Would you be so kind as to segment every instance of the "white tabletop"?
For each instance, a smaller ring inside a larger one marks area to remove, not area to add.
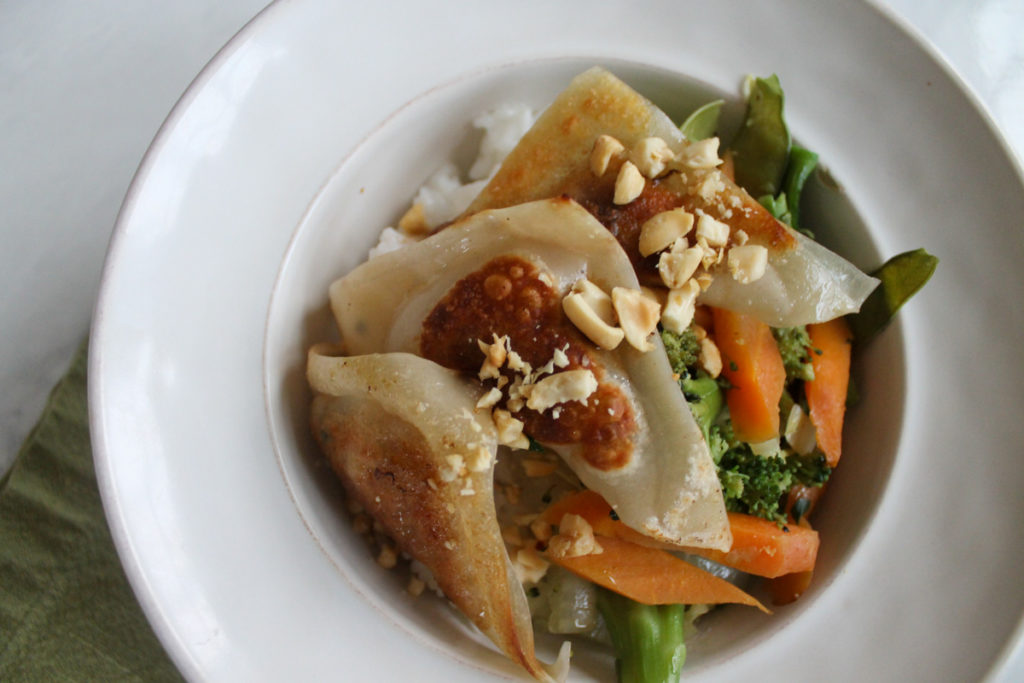
[[[76,347],[87,333],[107,245],[121,201],[137,166],[159,126],[190,81],[222,45],[266,4],[266,0],[183,0],[172,3],[133,3],[122,0],[94,0],[88,3],[59,0],[47,3],[0,2],[0,233],[3,237],[0,264],[0,327],[4,337],[0,361],[0,472],[12,462],[19,446],[37,418],[52,385],[64,371]],[[1021,0],[890,0],[879,3],[933,46],[935,54],[957,72],[985,106],[1020,159],[1024,158],[1024,4]],[[999,681],[1024,680],[1024,653],[1018,651]]]

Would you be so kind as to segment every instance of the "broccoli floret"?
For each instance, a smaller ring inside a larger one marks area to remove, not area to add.
[[[679,384],[708,445],[713,460],[716,464],[727,507],[731,511],[746,513],[782,523],[786,521],[783,505],[785,495],[793,485],[817,486],[827,481],[831,470],[820,453],[802,457],[786,449],[775,456],[756,455],[747,445],[736,438],[726,412],[723,418],[724,396],[720,382],[707,376],[699,367],[699,342],[691,328],[681,335],[662,330],[661,334],[672,369],[680,377]],[[809,355],[810,342],[804,327],[774,329],[789,379],[795,372],[797,379],[807,380],[814,379]],[[783,398],[792,404],[793,400],[785,393]],[[788,408],[784,405],[784,414],[788,414]]]
[[[691,327],[681,334],[676,334],[667,330],[661,330],[661,336],[672,370],[682,378],[690,377],[693,373],[699,362],[700,344]]]
[[[721,411],[723,404],[723,393],[718,381],[708,376],[699,366],[700,344],[692,328],[688,329],[679,335],[663,329],[660,333],[673,371],[679,378],[679,385],[696,420],[706,440],[710,439],[710,429]]]
[[[709,430],[706,439],[713,461],[718,465],[723,455],[731,448],[735,445],[731,430],[731,424],[728,420],[723,423],[712,425]]]
[[[831,472],[823,454],[818,453],[802,456],[786,450],[775,456],[764,456],[755,454],[748,445],[728,439],[726,430],[718,429],[719,438],[714,444],[709,443],[713,449],[725,443],[729,446],[717,459],[718,472],[728,510],[749,514],[782,523],[786,521],[784,510],[785,496],[793,485],[818,486],[827,482]]]
[[[815,378],[810,356],[811,350],[811,342],[805,326],[772,328],[772,332],[775,338],[784,363],[787,380],[794,380],[811,381]]]
[[[828,465],[824,454],[817,452],[805,456],[801,456],[794,453],[787,457],[787,462],[792,466],[795,482],[806,486],[817,486],[822,485],[828,481],[832,470]]]

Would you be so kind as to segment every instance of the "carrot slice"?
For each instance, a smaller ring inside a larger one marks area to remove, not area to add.
[[[745,514],[729,512],[728,516],[733,536],[733,546],[728,552],[699,548],[687,548],[688,551],[727,566],[755,575],[772,578],[792,573],[813,570],[820,542],[816,531],[807,527],[791,524],[780,528],[775,522]]]
[[[565,514],[576,514],[585,519],[596,534],[619,537],[629,541],[636,542],[633,538],[628,538],[619,530],[620,526],[642,538],[647,538],[617,520],[611,507],[600,494],[594,491],[587,489],[564,496],[547,507],[541,515],[542,519],[552,525],[557,525]],[[658,542],[650,539],[654,543]]]
[[[768,580],[768,590],[772,598],[772,604],[781,605],[789,604],[797,600],[809,587],[813,577],[813,569],[789,573]],[[811,525],[805,516],[798,523],[800,528],[810,529]],[[821,487],[817,487],[819,491]]]
[[[542,515],[542,519],[555,526],[567,512],[584,517],[597,534],[615,538],[654,549],[668,549],[683,550],[750,574],[771,578],[791,573],[812,570],[815,564],[819,543],[818,533],[806,526],[792,525],[780,528],[776,523],[749,515],[730,512],[728,517],[733,537],[733,545],[728,552],[692,547],[678,548],[647,537],[614,518],[611,508],[598,493],[587,490],[567,496],[554,503]]]
[[[603,552],[575,557],[559,557],[549,553],[547,559],[583,578],[643,604],[712,604],[733,603],[753,606],[765,612],[770,612],[760,602],[736,586],[665,551],[634,544],[617,538],[599,535],[595,537]]]
[[[779,606],[792,603],[797,600],[810,585],[813,575],[812,571],[789,573],[773,579],[768,582],[769,593],[772,597],[772,603]]]
[[[816,429],[818,445],[824,453],[829,466],[835,467],[841,457],[842,431],[849,382],[852,335],[844,318],[838,318],[824,323],[808,325],[807,329],[812,345],[811,361],[814,372],[814,380],[804,384],[811,420]]]
[[[779,403],[785,385],[785,370],[781,356],[769,326],[753,317],[713,307],[715,341],[721,353],[723,365],[722,373],[732,385],[725,393],[736,435],[741,440],[756,443],[776,438],[779,434]]]

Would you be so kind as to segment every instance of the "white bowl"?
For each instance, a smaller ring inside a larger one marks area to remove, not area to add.
[[[330,335],[325,285],[363,259],[381,226],[395,221],[419,183],[448,155],[460,153],[472,117],[496,103],[520,100],[542,107],[579,71],[601,62],[677,116],[723,93],[735,103],[743,74],[778,72],[787,91],[787,116],[797,138],[817,152],[843,187],[841,195],[819,187],[807,197],[822,239],[866,268],[903,249],[924,246],[944,259],[935,280],[863,354],[858,381],[865,401],[851,414],[844,457],[816,520],[824,542],[816,582],[802,600],[768,618],[733,607],[714,615],[690,648],[687,679],[961,680],[985,675],[1013,635],[1024,601],[1016,571],[1024,554],[1017,537],[1024,469],[1009,458],[1024,434],[1012,412],[1023,374],[1016,362],[1022,317],[990,295],[978,297],[980,273],[1014,282],[1021,270],[1019,231],[1008,239],[1000,221],[1024,208],[1020,177],[988,122],[956,82],[929,55],[874,10],[862,5],[803,8],[783,3],[650,4],[645,15],[630,3],[526,5],[512,7],[406,6],[398,23],[388,7],[341,8],[323,0],[301,0],[273,5],[215,59],[171,115],[151,149],[125,202],[110,253],[93,330],[90,396],[97,469],[111,526],[130,579],[159,636],[186,676],[200,680],[422,679],[459,681],[519,674],[440,600],[409,601],[392,575],[379,571],[344,521],[335,481],[322,467],[306,431],[302,365],[306,346]],[[613,680],[608,657],[585,648],[574,669],[577,680]],[[778,51],[778,35],[815,35],[830,49]],[[518,37],[506,46],[483,28]],[[980,355],[977,330],[991,331]],[[746,37],[724,47],[727,34]]]

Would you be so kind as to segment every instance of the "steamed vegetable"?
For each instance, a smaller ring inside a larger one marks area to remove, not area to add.
[[[733,603],[751,606],[767,611],[757,600],[736,586],[664,550],[634,543],[615,536],[594,535],[601,552],[575,556],[559,556],[553,553],[545,554],[548,560],[600,586],[643,604],[720,604]]]
[[[779,437],[779,403],[784,387],[786,375],[782,359],[770,327],[752,316],[735,313],[724,309],[714,308],[713,312],[716,343],[721,353],[723,366],[722,373],[731,385],[725,394],[736,436],[745,442],[758,443]]]
[[[666,605],[645,605],[605,589],[600,589],[598,595],[598,608],[608,628],[616,655],[616,672],[619,683],[678,683],[686,655],[684,632],[686,607],[680,604]]]
[[[712,426],[718,417],[723,406],[723,396],[719,383],[698,367],[700,347],[694,330],[691,326],[680,335],[667,330],[661,330],[661,337],[674,374],[678,376],[681,389],[706,441],[710,440]]]
[[[828,322],[808,326],[808,332],[813,350],[811,358],[814,369],[814,380],[805,383],[804,388],[812,422],[816,429],[818,445],[827,457],[829,467],[835,467],[841,455],[842,445],[842,433],[850,371],[852,336],[844,318],[838,318]]]
[[[680,126],[680,131],[688,141],[694,142],[712,137],[717,130],[719,115],[725,100],[719,99],[707,103],[692,112]]]
[[[828,480],[832,470],[823,454],[814,453],[804,456],[788,451],[780,451],[773,455],[759,455],[754,453],[748,444],[727,438],[727,429],[718,428],[715,435],[720,437],[728,447],[718,458],[719,477],[723,487],[727,510],[753,515],[777,523],[784,523],[787,519],[785,512],[785,497],[794,486],[820,486]],[[716,443],[712,448],[721,447]]]
[[[730,147],[735,167],[736,182],[756,198],[765,195],[775,196],[781,188],[789,158],[790,144],[790,135],[783,115],[784,95],[777,76],[773,75],[767,78],[756,78],[749,81],[750,92],[745,120]]]
[[[938,264],[938,258],[930,254],[922,248],[894,256],[872,274],[881,281],[881,285],[867,298],[858,314],[850,316],[850,326],[858,344],[864,344],[887,326],[900,308],[907,300],[923,287],[933,274]]]
[[[786,173],[783,184],[781,195],[785,197],[788,210],[788,220],[783,220],[793,228],[799,230],[811,237],[814,236],[800,224],[800,201],[804,185],[817,165],[818,155],[810,150],[794,145],[790,151]]]
[[[686,552],[744,572],[760,576],[773,577],[793,572],[809,570],[814,567],[818,546],[818,534],[808,527],[792,524],[784,525],[745,514],[730,512],[728,516],[733,535],[733,544],[728,551],[708,551],[687,547]],[[605,538],[611,537],[631,545],[641,545],[653,550],[676,549],[644,536],[614,518],[612,508],[597,494],[591,491],[582,491],[563,498],[547,509],[543,515],[544,520],[557,520],[568,513],[577,514],[590,524],[599,542],[603,547]],[[703,603],[733,602],[731,590],[715,584],[714,590],[719,592],[708,594],[714,598]],[[646,587],[631,596],[638,599],[650,595],[650,588]],[[613,556],[609,555],[596,564],[610,565]],[[672,589],[665,588],[658,594],[665,598]],[[742,604],[754,604],[743,600]]]
[[[661,338],[673,372],[681,378],[685,378],[693,376],[699,361],[700,346],[692,327],[679,334],[666,330],[661,330]]]
[[[727,552],[692,549],[693,553],[747,573],[770,578],[792,573],[812,570],[815,564],[819,543],[817,532],[807,527],[791,524],[782,526],[754,516],[730,512],[729,520],[733,535],[733,547]]]
[[[806,326],[783,328],[773,328],[772,332],[782,357],[788,381],[798,380],[805,381],[813,380],[814,376],[813,366],[811,360],[810,339],[808,335]]]
[[[773,605],[786,605],[795,601],[809,588],[813,575],[813,571],[809,570],[787,574],[771,579],[767,584]]]

